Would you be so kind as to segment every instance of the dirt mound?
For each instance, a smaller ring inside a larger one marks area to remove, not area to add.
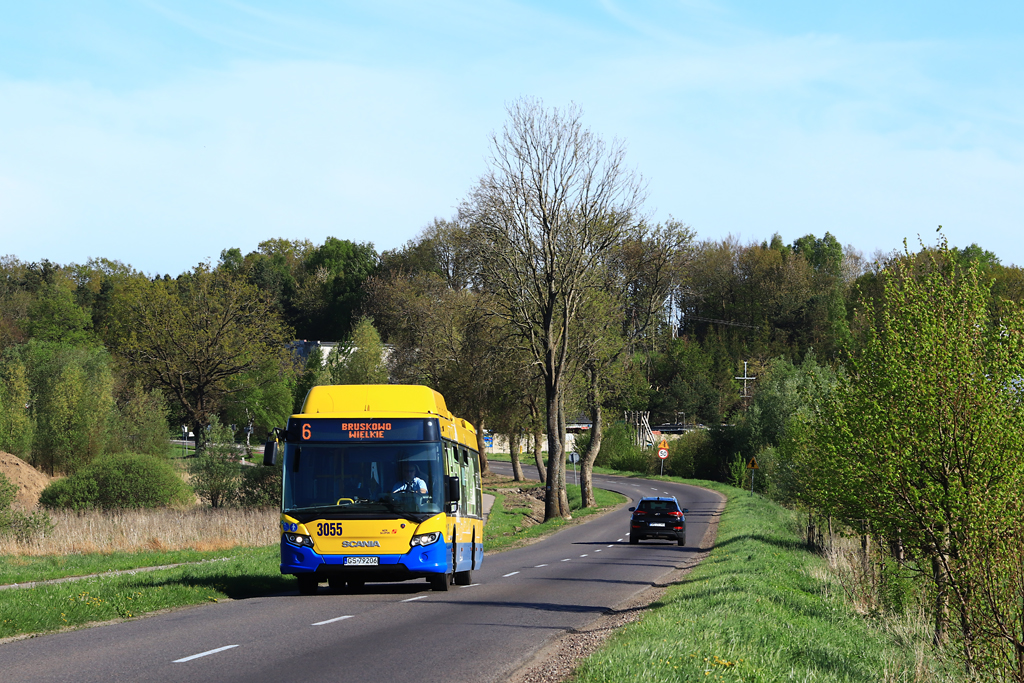
[[[49,484],[50,478],[36,470],[30,465],[16,456],[0,451],[0,473],[4,474],[8,479],[18,487],[18,494],[14,506],[27,510],[33,509],[37,506],[40,493]]]

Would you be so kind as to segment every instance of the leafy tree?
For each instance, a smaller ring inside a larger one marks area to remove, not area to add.
[[[352,327],[354,314],[362,304],[364,295],[363,285],[367,278],[375,272],[378,264],[378,257],[371,243],[355,243],[328,236],[323,245],[315,249],[307,256],[303,265],[304,274],[298,286],[295,302],[297,313],[296,328],[301,338],[323,340],[339,340],[344,338]]]
[[[650,230],[643,226],[638,236],[611,250],[605,263],[601,264],[602,276],[599,287],[589,293],[581,309],[581,328],[573,335],[579,345],[573,355],[580,359],[586,386],[584,402],[592,420],[592,437],[580,460],[581,501],[586,508],[595,504],[592,480],[592,468],[601,446],[606,384],[610,380],[621,387],[624,373],[615,371],[623,364],[628,365],[634,351],[664,323],[665,303],[670,293],[680,285],[684,267],[688,261],[693,232],[682,224],[673,221]]]
[[[272,377],[253,372],[271,359],[279,359],[282,366],[287,362],[285,344],[291,336],[270,302],[259,294],[253,285],[223,270],[213,271],[202,265],[175,281],[132,281],[123,288],[115,302],[118,325],[112,336],[117,353],[126,361],[126,368],[148,387],[162,390],[177,403],[197,434],[201,434],[229,397],[255,384],[272,381]]]
[[[313,347],[308,357],[295,385],[292,397],[292,413],[301,413],[302,406],[309,391],[312,387],[321,383],[320,379],[323,372],[323,356],[318,346]]]
[[[373,277],[368,283],[374,313],[381,316],[383,328],[391,331],[390,342],[392,346],[389,363],[393,377],[397,382],[423,384],[435,388],[444,395],[448,406],[454,413],[472,422],[476,426],[483,474],[488,471],[483,439],[486,421],[495,413],[501,389],[510,374],[509,368],[516,363],[516,356],[504,344],[507,338],[496,319],[487,317],[486,295],[469,289],[456,290],[449,287],[447,281],[435,273],[421,272],[411,276],[395,273]]]
[[[1007,510],[1015,510],[1024,480],[1024,436],[1019,429],[1024,409],[1017,390],[1024,372],[1024,316],[1016,308],[995,322],[988,315],[989,289],[975,262],[961,268],[944,242],[925,259],[913,259],[908,252],[885,270],[882,312],[868,332],[865,346],[851,360],[849,373],[814,422],[814,430],[802,441],[807,453],[802,472],[813,485],[803,494],[815,507],[850,520],[866,520],[873,532],[918,558],[935,594],[936,640],[946,638],[948,608],[957,610],[962,652],[972,668],[984,633],[976,629],[979,600],[978,568],[989,567],[998,576],[997,557],[985,551],[993,529],[1007,530]],[[1019,536],[1024,530],[1010,522],[1009,533]],[[1017,643],[1002,641],[1011,650]]]
[[[541,371],[544,383],[549,455],[545,519],[570,515],[564,487],[565,465],[561,437],[563,394],[570,364],[571,332],[589,288],[593,286],[598,264],[610,250],[635,233],[643,192],[641,180],[625,166],[623,144],[615,142],[609,146],[582,125],[580,110],[573,105],[564,111],[545,109],[538,100],[521,99],[508,108],[509,120],[501,133],[493,136],[489,169],[472,193],[468,210],[474,230],[474,247],[480,252],[481,276],[487,290],[493,294],[493,312],[509,325],[521,345],[526,348]]]
[[[260,438],[266,435],[272,427],[285,423],[292,410],[296,370],[293,363],[284,363],[284,358],[276,357],[267,359],[253,369],[230,380],[223,420],[228,423],[246,425],[246,444],[248,448],[253,434]]]
[[[16,354],[9,352],[0,357],[0,449],[26,459],[31,450],[35,424],[31,412],[31,394],[25,365]]]
[[[106,448],[108,419],[113,405],[113,380],[109,354],[102,348],[71,347],[65,344],[33,341],[7,351],[5,361],[19,363],[25,367],[30,393],[30,408],[33,425],[33,437],[30,460],[32,464],[53,474],[57,472],[72,473],[102,453]]]
[[[71,291],[62,286],[45,284],[40,289],[37,300],[29,307],[28,314],[27,331],[30,337],[45,342],[61,342],[74,346],[96,345],[97,339],[92,330],[92,320],[90,312],[77,304]]]
[[[363,317],[355,325],[348,348],[340,346],[328,357],[324,372],[325,384],[383,384],[388,382],[388,371],[383,358],[384,346],[371,318]]]
[[[163,396],[156,390],[146,391],[140,381],[136,380],[121,389],[115,397],[114,408],[111,412],[108,433],[107,451],[116,453],[121,452],[129,452],[167,457],[170,450],[168,412]]]

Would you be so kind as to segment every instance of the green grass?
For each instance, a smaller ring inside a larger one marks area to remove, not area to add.
[[[845,603],[841,589],[827,575],[822,557],[808,552],[797,534],[794,514],[769,501],[722,484],[688,481],[728,494],[729,499],[711,555],[664,595],[641,620],[624,628],[578,668],[575,680],[581,683],[634,680],[656,683],[664,681],[795,681],[875,683],[881,681],[956,680],[931,658],[928,627],[897,628],[854,613]]]
[[[279,573],[279,547],[275,545],[261,548],[249,548],[222,562],[214,562],[157,571],[52,584],[29,589],[5,590],[0,595],[0,637],[52,631],[67,627],[79,626],[92,622],[131,617],[161,609],[219,601],[228,598],[241,598],[294,589],[294,580]]]
[[[0,585],[32,582],[52,579],[87,575],[119,570],[126,570],[230,557],[246,552],[247,548],[237,547],[232,549],[202,552],[193,550],[98,553],[67,555],[21,556],[0,556]]]
[[[485,552],[497,552],[519,546],[528,541],[548,535],[580,519],[625,502],[627,499],[619,494],[601,489],[595,489],[595,497],[596,507],[581,509],[581,487],[569,484],[566,488],[573,516],[572,520],[557,519],[524,528],[524,519],[530,512],[530,508],[520,507],[508,509],[505,504],[505,495],[492,491],[496,497],[488,518],[484,534]],[[542,487],[541,482],[514,482],[517,487],[525,489]],[[496,488],[507,488],[509,484],[503,484]]]

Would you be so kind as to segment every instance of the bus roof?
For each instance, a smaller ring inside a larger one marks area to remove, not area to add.
[[[302,407],[301,415],[324,417],[366,418],[436,416],[442,420],[442,433],[453,439],[455,431],[450,432],[443,422],[448,421],[452,427],[458,425],[463,434],[468,431],[471,435],[476,435],[476,429],[471,423],[455,417],[448,411],[443,395],[425,385],[326,385],[314,386],[307,395]]]

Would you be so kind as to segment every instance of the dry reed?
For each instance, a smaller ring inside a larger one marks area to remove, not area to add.
[[[188,549],[203,551],[218,550],[239,546],[263,546],[277,543],[280,537],[279,510],[272,510],[191,508],[184,510],[167,509],[49,513],[56,526],[53,531],[24,543],[12,538],[0,538],[0,555],[60,555],[86,553],[130,552],[152,550],[166,551]]]

